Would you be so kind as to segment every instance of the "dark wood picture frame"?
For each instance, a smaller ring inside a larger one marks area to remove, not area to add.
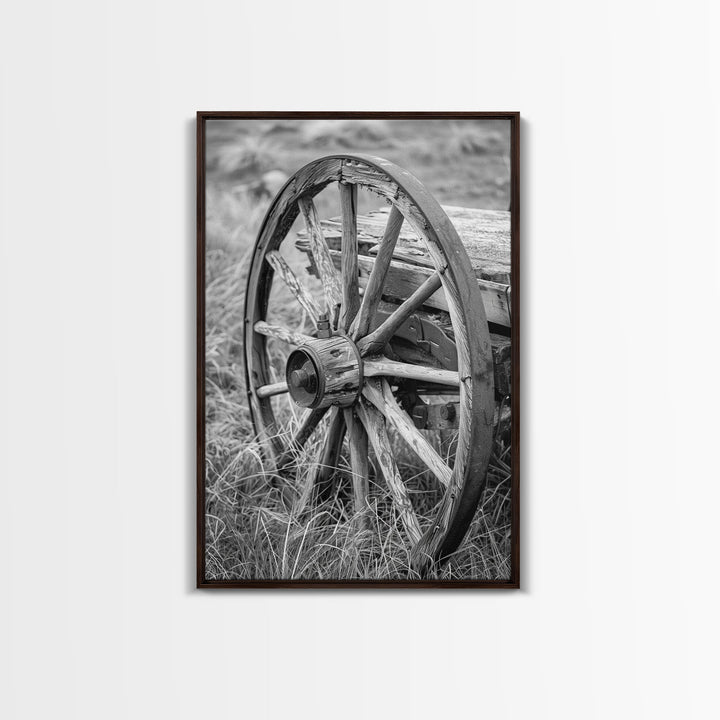
[[[516,589],[520,587],[520,307],[520,112],[234,112],[198,111],[197,116],[197,263],[196,271],[197,313],[196,399],[197,406],[197,501],[196,516],[197,588],[481,588]],[[510,124],[511,269],[511,380],[512,384],[511,411],[512,422],[511,429],[511,572],[508,581],[465,581],[377,581],[373,580],[295,581],[282,580],[222,581],[207,580],[205,570],[205,293],[205,172],[206,168],[205,139],[206,121],[216,119],[271,119],[488,119],[507,120]]]

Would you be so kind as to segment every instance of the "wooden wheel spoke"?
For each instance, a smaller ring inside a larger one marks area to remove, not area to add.
[[[386,376],[411,379],[429,383],[459,387],[459,372],[451,371],[407,363],[394,361],[384,357],[379,357],[374,360],[365,360],[363,367],[363,373],[366,378]]]
[[[326,307],[329,318],[333,319],[336,306],[340,305],[342,300],[342,287],[321,227],[313,201],[307,197],[303,197],[298,200],[298,204],[304,219],[310,244],[311,251],[322,283],[326,301]]]
[[[398,404],[386,380],[368,380],[363,389],[363,394],[393,426],[417,456],[446,488],[450,483],[452,473],[451,469],[415,426],[409,416]]]
[[[441,273],[436,271],[408,298],[374,331],[356,343],[362,357],[382,350],[402,324],[432,295],[441,287]]]
[[[255,393],[259,399],[266,398],[275,396],[289,392],[287,384],[285,381],[261,386],[255,388]]]
[[[310,316],[314,324],[317,325],[318,319],[320,313],[314,300],[305,287],[301,284],[293,271],[282,256],[276,251],[271,251],[266,256],[266,260],[280,277],[299,303],[307,312]]]
[[[393,205],[374,261],[359,311],[351,329],[351,336],[356,340],[367,335],[372,319],[376,312],[380,301],[387,274],[390,267],[394,249],[404,220],[402,213]]]
[[[344,415],[348,438],[352,473],[352,479],[355,513],[361,516],[367,509],[367,502],[369,491],[369,470],[368,447],[368,437],[365,429],[350,407],[344,410]]]
[[[343,298],[342,309],[340,317],[340,329],[348,331],[360,305],[357,230],[357,186],[340,182],[339,187],[340,191],[342,226],[341,255],[342,288]]]
[[[257,321],[254,326],[255,332],[273,338],[290,345],[301,346],[313,340],[311,336],[296,332],[284,327],[269,324],[264,321]]]
[[[358,414],[367,432],[369,440],[374,450],[380,468],[393,497],[396,506],[407,533],[414,544],[418,543],[422,535],[418,519],[412,506],[407,489],[401,477],[394,459],[391,447],[387,436],[385,420],[383,416],[372,404],[362,401],[358,405]]]
[[[318,424],[327,412],[327,408],[320,408],[308,411],[303,418],[299,428],[290,442],[288,447],[278,459],[277,466],[279,470],[284,469],[292,459],[295,453],[299,452],[303,447],[316,428]]]
[[[345,431],[345,423],[343,413],[336,407],[332,407],[330,411],[330,417],[324,441],[318,455],[318,461],[309,471],[307,477],[307,483],[302,495],[303,505],[311,495],[313,488],[317,487],[320,498],[326,499],[330,496],[332,488],[332,480],[337,468]]]

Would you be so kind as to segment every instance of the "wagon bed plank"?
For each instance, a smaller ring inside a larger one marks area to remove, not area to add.
[[[387,275],[387,285],[382,296],[399,301],[406,299],[424,282],[434,273],[434,269],[393,259]],[[511,324],[511,312],[510,289],[508,285],[485,280],[478,280],[485,310],[488,321],[509,328]],[[359,280],[360,287],[364,290],[367,285],[375,260],[374,256],[358,256],[358,262],[360,275]],[[429,297],[424,303],[429,307],[448,312],[449,307],[442,288]],[[329,250],[336,268],[340,268],[341,254],[339,250]]]
[[[488,321],[506,327],[510,327],[511,308],[510,291],[510,213],[505,211],[482,210],[449,205],[442,207],[455,227],[468,255],[479,284]],[[403,222],[393,253],[393,260],[388,272],[385,295],[390,287],[399,300],[404,299],[434,272],[434,265],[422,241],[408,222]],[[388,220],[390,205],[357,216],[357,239],[359,255],[360,287],[366,287]],[[339,269],[341,262],[340,250],[342,233],[341,217],[333,217],[320,223],[335,266]],[[447,302],[441,289],[425,302],[430,308],[448,311]],[[300,230],[298,248],[309,253],[307,233]]]
[[[444,205],[443,209],[453,224],[467,252],[477,278],[509,284],[511,268],[510,253],[510,213],[506,211],[485,210]],[[365,245],[370,254],[375,255],[388,219],[389,207],[385,207],[358,216],[358,242],[360,246]],[[402,227],[394,252],[395,258],[409,263],[432,268],[432,262],[425,250],[423,243],[407,221]],[[341,222],[339,217],[321,221],[328,244],[339,243],[341,235]]]

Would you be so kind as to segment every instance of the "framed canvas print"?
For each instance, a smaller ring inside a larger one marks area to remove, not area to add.
[[[197,581],[199,587],[519,587],[519,114],[515,112],[407,113],[199,112],[197,119],[198,254],[197,259]]]

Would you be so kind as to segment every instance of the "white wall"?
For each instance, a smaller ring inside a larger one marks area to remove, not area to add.
[[[4,718],[393,718],[663,718],[716,717],[719,628],[717,563],[720,258],[718,253],[719,15],[717,2],[614,2],[339,2],[273,3],[88,0],[57,2],[3,3],[0,19],[1,342],[0,713]],[[201,592],[193,590],[194,112],[199,109],[516,110],[522,111],[523,413],[523,590],[518,592]]]

